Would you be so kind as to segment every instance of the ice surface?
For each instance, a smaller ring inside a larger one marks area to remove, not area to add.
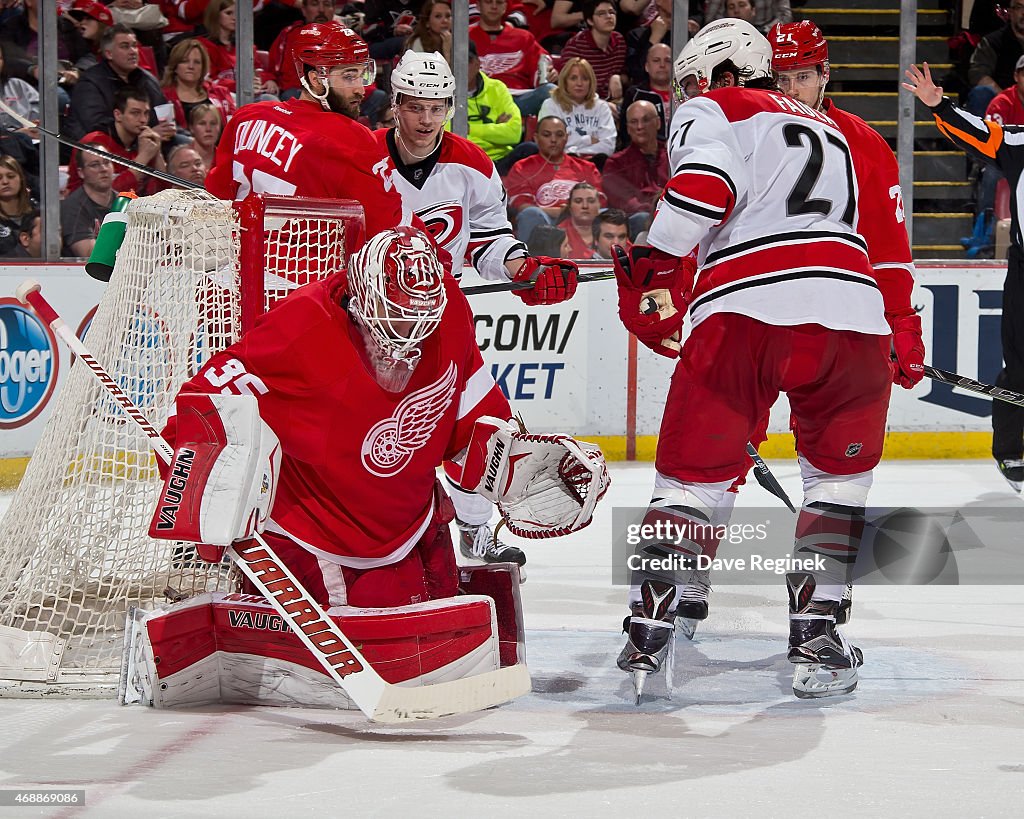
[[[527,544],[529,579],[523,588],[533,694],[486,713],[403,727],[378,727],[352,712],[230,707],[167,712],[102,702],[0,700],[0,789],[39,787],[85,788],[85,809],[0,808],[0,815],[127,817],[349,816],[459,817],[767,817],[800,814],[828,816],[1020,816],[1024,789],[1024,643],[1019,587],[858,587],[849,633],[866,654],[859,689],[849,697],[801,702],[790,694],[791,669],[785,658],[786,611],[783,585],[720,588],[711,596],[712,612],[692,644],[678,639],[671,699],[663,676],[650,679],[645,704],[634,707],[628,678],[615,667],[625,590],[610,586],[610,523],[612,506],[645,506],[654,473],[649,465],[614,465],[612,487],[592,527],[564,540]],[[870,499],[878,505],[988,505],[1024,509],[990,462],[882,462]],[[801,497],[795,461],[769,464],[794,499]],[[777,503],[755,485],[743,490],[738,505],[761,506]]]

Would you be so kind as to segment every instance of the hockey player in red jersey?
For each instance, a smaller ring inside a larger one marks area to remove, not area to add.
[[[151,529],[153,536],[198,543],[202,559],[219,561],[224,547],[260,532],[304,588],[331,613],[359,615],[349,609],[396,609],[394,620],[377,610],[369,638],[376,658],[394,666],[396,651],[422,651],[418,644],[399,647],[421,627],[433,630],[423,661],[426,668],[446,656],[445,673],[457,677],[477,672],[480,641],[459,639],[459,577],[450,536],[451,504],[435,474],[443,459],[458,463],[458,484],[497,503],[509,528],[527,537],[554,537],[586,526],[609,481],[599,449],[564,436],[526,435],[511,420],[511,409],[483,362],[474,340],[471,311],[455,280],[443,270],[431,238],[416,228],[400,227],[379,232],[351,257],[347,270],[300,288],[265,314],[241,340],[213,357],[181,390],[163,435],[175,450]],[[239,649],[237,629],[217,620],[224,603],[215,599],[209,602],[215,627],[245,655],[268,659],[271,667],[306,656],[299,645],[282,657],[280,640],[294,645],[291,635],[255,636]],[[146,640],[181,656],[176,622],[149,623]],[[516,611],[510,619],[486,617],[481,636],[497,647],[496,629],[516,640]],[[179,662],[199,674],[199,646]],[[451,634],[436,632],[440,612],[449,610]],[[269,686],[251,686],[246,701],[259,700]],[[246,658],[233,659],[232,668],[248,668]],[[488,650],[484,659],[496,663],[496,651]]]
[[[394,162],[393,183],[406,205],[420,217],[439,245],[452,255],[457,277],[465,259],[485,278],[502,281],[532,281],[534,288],[513,291],[528,305],[559,303],[572,297],[577,285],[577,266],[569,260],[530,256],[525,245],[516,239],[507,216],[505,191],[492,161],[477,145],[444,129],[455,106],[455,79],[441,54],[407,51],[390,76],[396,127],[375,132],[380,144]],[[468,558],[525,564],[524,551],[496,540],[488,524],[493,506],[479,495],[466,493],[451,485],[460,537],[460,551]]]
[[[409,222],[403,215],[401,198],[389,183],[390,164],[368,128],[356,122],[366,83],[372,78],[367,46],[355,33],[337,22],[307,24],[292,39],[292,56],[303,87],[301,97],[283,102],[264,102],[245,106],[230,120],[220,140],[213,168],[207,178],[207,190],[223,199],[243,200],[250,191],[324,198],[353,198],[364,204],[368,236],[384,228]]]
[[[677,108],[668,145],[673,173],[649,232],[647,246],[616,254],[620,317],[627,328],[655,352],[679,359],[668,395],[658,443],[655,486],[647,520],[671,520],[692,535],[681,544],[647,544],[685,557],[714,556],[718,546],[711,523],[728,489],[746,467],[744,448],[781,391],[789,396],[805,495],[798,522],[795,556],[820,555],[826,570],[787,574],[790,603],[789,659],[794,664],[793,693],[804,698],[852,692],[862,656],[837,627],[837,614],[857,550],[871,474],[881,455],[890,388],[896,367],[910,378],[921,376],[924,350],[914,321],[890,327],[886,314],[913,316],[908,293],[873,271],[864,239],[859,234],[858,179],[848,143],[832,118],[777,91],[771,69],[771,44],[747,22],[725,19],[705,27],[685,48],[675,66],[677,86],[703,93]],[[659,670],[672,643],[678,575],[643,576],[629,599],[634,614],[626,620],[627,642],[617,663],[632,674],[639,698],[646,675]],[[729,72],[740,87],[712,89],[717,77]],[[685,313],[693,324],[685,345],[679,342]],[[698,246],[696,264],[687,254]],[[898,362],[889,360],[893,343]]]

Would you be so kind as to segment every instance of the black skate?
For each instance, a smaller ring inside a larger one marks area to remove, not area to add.
[[[853,646],[836,627],[841,604],[835,601],[823,601],[811,600],[815,585],[814,577],[805,573],[789,573],[787,577],[790,613],[789,661],[794,664],[793,692],[799,698],[816,698],[851,693],[858,685],[858,668],[863,662],[863,655],[860,649]]]
[[[459,531],[459,550],[464,557],[489,563],[516,563],[521,567],[525,565],[526,559],[525,553],[517,547],[505,544],[498,539],[488,523],[477,525],[469,524],[456,519],[456,523]]]
[[[1004,460],[997,460],[997,466],[1000,472],[1015,492],[1021,493],[1024,486],[1024,460],[1020,459],[1006,459]]]
[[[676,607],[676,625],[683,635],[688,639],[692,640],[698,624],[707,618],[709,612],[708,599],[711,589],[708,570],[693,570],[688,581],[679,593],[679,601]]]
[[[634,614],[624,620],[623,629],[628,635],[628,640],[617,660],[617,667],[632,674],[636,704],[640,704],[647,676],[660,670],[671,648],[675,615],[672,609],[676,591],[674,584],[648,579],[641,586],[641,603],[634,607]]]

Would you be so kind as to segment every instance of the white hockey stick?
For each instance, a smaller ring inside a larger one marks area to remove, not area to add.
[[[532,683],[525,665],[519,664],[457,680],[416,687],[400,686],[385,681],[303,587],[261,536],[257,534],[254,542],[235,544],[224,552],[267,598],[291,629],[302,641],[326,671],[369,718],[377,722],[392,723],[434,718],[477,711],[507,702],[529,691]],[[117,402],[145,433],[157,455],[168,464],[174,451],[42,295],[40,285],[32,280],[26,280],[16,289],[17,297],[35,311],[88,367]]]

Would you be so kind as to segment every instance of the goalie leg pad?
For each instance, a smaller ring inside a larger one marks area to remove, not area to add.
[[[255,396],[191,394],[180,394],[176,401],[176,447],[149,530],[150,537],[225,546],[263,530],[272,507],[280,468],[281,450],[277,435],[260,419],[258,403]]]
[[[130,650],[132,656],[121,702],[140,702],[158,707],[190,707],[216,702],[309,707],[355,708],[351,702],[266,600],[249,595],[206,594],[158,611],[136,613]],[[387,682],[415,686],[453,680],[491,671],[501,667],[495,604],[490,597],[470,595],[387,609],[332,608],[328,613]]]
[[[486,595],[495,602],[498,634],[500,645],[500,660],[502,668],[526,662],[524,622],[520,589],[521,583],[519,565],[511,563],[460,567],[460,593],[467,595]]]

